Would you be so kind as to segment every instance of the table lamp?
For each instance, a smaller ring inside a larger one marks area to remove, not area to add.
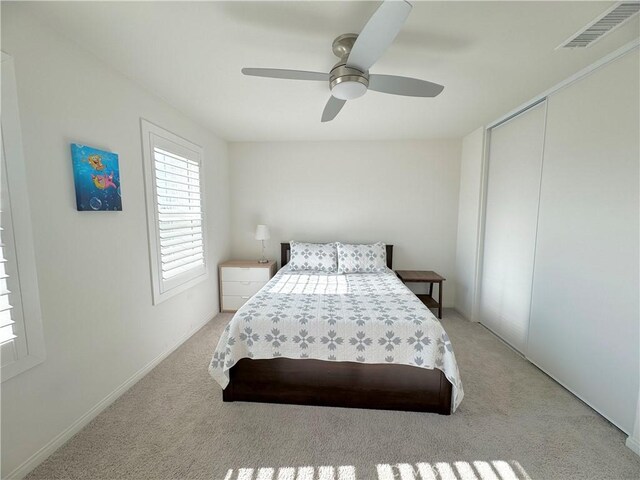
[[[255,240],[260,240],[262,245],[262,256],[258,263],[266,263],[269,261],[265,257],[265,240],[270,239],[270,235],[268,227],[265,225],[257,225],[255,236]]]

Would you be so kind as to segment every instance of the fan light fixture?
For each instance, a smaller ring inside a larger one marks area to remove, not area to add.
[[[356,80],[348,80],[337,83],[331,90],[332,95],[337,98],[343,100],[352,100],[360,97],[364,95],[367,91],[367,86],[360,82]]]

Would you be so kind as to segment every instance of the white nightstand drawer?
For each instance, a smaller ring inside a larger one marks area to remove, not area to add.
[[[258,292],[267,282],[263,282],[243,281],[242,282],[236,281],[222,281],[222,295],[224,296],[228,295],[235,296],[251,296]]]
[[[271,276],[269,268],[235,267],[221,267],[221,280],[224,282],[230,281],[237,282],[248,281],[267,282]]]
[[[277,267],[277,263],[272,260],[265,263],[260,263],[256,261],[240,260],[230,260],[219,264],[219,291],[220,307],[222,311],[230,312],[236,311],[250,299],[254,295],[275,275]]]
[[[250,295],[238,296],[226,295],[222,295],[222,310],[227,311],[236,311],[246,303],[251,297]]]

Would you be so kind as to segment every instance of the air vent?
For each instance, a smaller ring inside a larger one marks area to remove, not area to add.
[[[640,2],[635,1],[633,2],[622,2],[618,3],[598,17],[592,22],[583,28],[564,42],[558,48],[586,48],[625,23],[640,11]]]

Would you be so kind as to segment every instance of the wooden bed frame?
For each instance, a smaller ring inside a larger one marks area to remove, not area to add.
[[[404,365],[376,364],[365,364],[353,362],[333,362],[311,359],[293,359],[281,358],[256,360],[245,358],[237,362],[229,371],[230,383],[223,391],[223,402],[240,401],[361,408],[429,412],[449,415],[451,411],[452,385],[440,370],[432,370]],[[290,243],[281,243],[281,267],[289,263]],[[387,245],[387,267],[392,268],[393,245]]]

